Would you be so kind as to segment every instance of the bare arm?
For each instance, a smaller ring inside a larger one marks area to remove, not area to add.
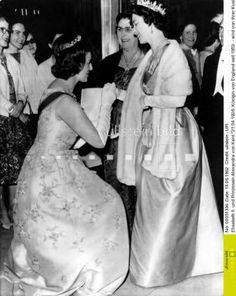
[[[97,148],[103,148],[104,144],[101,139],[96,129],[85,113],[83,111],[80,105],[70,97],[64,94],[56,103],[55,108],[56,116],[61,119],[72,129],[82,138],[88,143],[93,146]]]

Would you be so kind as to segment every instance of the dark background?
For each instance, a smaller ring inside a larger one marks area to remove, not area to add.
[[[48,44],[52,39],[55,33],[63,32],[67,30],[75,30],[80,33],[84,34],[89,37],[93,46],[95,61],[101,59],[101,17],[100,0],[0,0],[0,14],[8,17],[11,22],[20,16],[26,25],[29,31],[33,33],[38,45],[37,57],[38,63],[45,59],[50,55]],[[198,26],[199,42],[202,36],[205,32],[210,19],[218,12],[223,12],[223,0],[161,0],[167,6],[171,21],[170,30],[170,38],[178,38],[177,29],[186,20],[193,22]],[[118,1],[121,10],[126,10],[131,0],[111,0]],[[25,15],[25,9],[27,9],[27,15]],[[24,15],[22,17],[22,7]]]

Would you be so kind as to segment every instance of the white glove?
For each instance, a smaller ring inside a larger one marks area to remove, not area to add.
[[[107,105],[111,106],[116,99],[118,93],[116,88],[115,83],[106,83],[102,89],[102,106],[107,106]]]
[[[116,98],[117,94],[116,88],[114,83],[106,83],[102,89],[96,88],[86,89],[82,91],[81,104],[85,112],[96,128],[103,143],[105,144],[108,134],[110,126],[110,119],[111,107]],[[73,149],[78,149],[86,143],[81,137],[74,145]],[[97,95],[96,100],[94,99]]]
[[[112,106],[113,102],[116,100],[117,92],[116,88],[114,83],[110,84],[111,83],[108,83],[104,85],[102,92],[102,102],[100,110],[98,117],[96,128],[103,143],[105,145],[108,135],[110,128],[110,118]]]
[[[118,95],[117,93],[117,99],[121,101],[125,101],[124,100],[126,96],[126,90],[118,89],[117,90]]]

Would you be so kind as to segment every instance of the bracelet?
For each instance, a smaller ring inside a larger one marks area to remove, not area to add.
[[[24,101],[23,100],[19,100],[18,103],[20,103],[21,102],[24,107]]]

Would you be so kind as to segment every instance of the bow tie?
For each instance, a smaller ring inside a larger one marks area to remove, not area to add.
[[[194,57],[197,53],[197,49],[191,49],[191,53]]]

